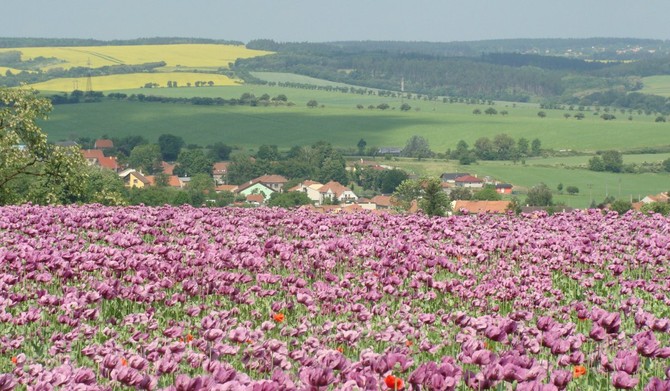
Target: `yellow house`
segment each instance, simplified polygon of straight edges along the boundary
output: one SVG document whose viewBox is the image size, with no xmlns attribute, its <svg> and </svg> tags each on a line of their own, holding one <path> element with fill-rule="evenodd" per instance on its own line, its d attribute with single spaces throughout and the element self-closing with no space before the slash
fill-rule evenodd
<svg viewBox="0 0 670 391">
<path fill-rule="evenodd" d="M 143 188 L 146 186 L 150 186 L 151 182 L 143 175 L 141 173 L 131 169 L 122 172 L 118 175 L 124 180 L 124 186 L 131 188 Z"/>
</svg>

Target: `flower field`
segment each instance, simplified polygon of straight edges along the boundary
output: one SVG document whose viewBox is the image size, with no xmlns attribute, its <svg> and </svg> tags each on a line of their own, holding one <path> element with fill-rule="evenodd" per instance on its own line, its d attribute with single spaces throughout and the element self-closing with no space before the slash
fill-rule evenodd
<svg viewBox="0 0 670 391">
<path fill-rule="evenodd" d="M 606 214 L 596 211 L 549 216 L 461 216 L 445 218 L 365 214 L 328 215 L 279 209 L 104 207 L 100 206 L 46 207 L 29 205 L 0 208 L 0 388 L 101 390 L 124 389 L 219 390 L 480 390 L 545 390 L 670 389 L 670 256 L 670 220 L 659 216 Z"/>
</svg>

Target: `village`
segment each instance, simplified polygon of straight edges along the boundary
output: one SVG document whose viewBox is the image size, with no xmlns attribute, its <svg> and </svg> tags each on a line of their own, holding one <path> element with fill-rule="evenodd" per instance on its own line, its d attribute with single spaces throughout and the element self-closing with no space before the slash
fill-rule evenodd
<svg viewBox="0 0 670 391">
<path fill-rule="evenodd" d="M 287 188 L 288 179 L 281 175 L 269 173 L 252 179 L 241 184 L 229 184 L 227 177 L 230 161 L 219 161 L 212 165 L 211 174 L 215 193 L 228 192 L 235 196 L 232 205 L 250 207 L 267 205 L 273 193 L 301 192 L 310 200 L 310 204 L 302 206 L 320 212 L 329 213 L 367 211 L 398 212 L 398 201 L 390 194 L 381 194 L 368 198 L 357 195 L 353 190 L 346 185 L 336 181 L 322 183 L 312 180 L 304 180 Z M 467 172 L 445 172 L 440 177 L 442 191 L 451 197 L 450 210 L 454 213 L 473 213 L 504 214 L 509 212 L 513 203 L 508 199 L 487 200 L 459 199 L 456 195 L 459 190 L 467 189 L 471 192 L 476 192 L 487 187 L 494 189 L 497 194 L 509 196 L 513 194 L 514 186 L 488 177 L 480 178 Z M 113 141 L 108 139 L 99 139 L 95 141 L 93 149 L 81 149 L 81 153 L 89 165 L 116 172 L 123 181 L 125 187 L 133 189 L 141 189 L 158 186 L 159 176 L 142 174 L 141 170 L 119 164 L 115 156 L 105 156 L 105 150 L 113 148 Z M 188 187 L 191 178 L 187 176 L 178 176 L 174 174 L 175 164 L 163 161 L 161 164 L 163 185 L 175 189 L 184 189 Z M 346 171 L 354 171 L 362 166 L 374 170 L 390 170 L 395 167 L 374 161 L 361 160 L 347 164 Z M 658 202 L 667 203 L 669 198 L 667 192 L 654 195 L 649 195 L 632 204 L 634 210 L 640 210 L 643 205 Z M 520 205 L 521 212 L 535 212 L 543 209 L 535 206 Z M 415 213 L 420 209 L 415 201 L 406 212 Z M 574 208 L 564 207 L 558 211 L 567 212 Z"/>
</svg>

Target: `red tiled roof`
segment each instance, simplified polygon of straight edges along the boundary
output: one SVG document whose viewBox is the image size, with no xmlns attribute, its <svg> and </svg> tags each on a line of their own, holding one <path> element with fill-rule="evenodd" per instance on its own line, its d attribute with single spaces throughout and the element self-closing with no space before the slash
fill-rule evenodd
<svg viewBox="0 0 670 391">
<path fill-rule="evenodd" d="M 168 177 L 168 181 L 167 185 L 171 187 L 179 188 L 183 187 L 182 186 L 181 182 L 177 176 L 171 175 L 169 176 Z M 146 176 L 146 177 L 149 181 L 149 185 L 154 186 L 156 185 L 156 178 L 158 177 L 151 175 L 153 176 Z"/>
<path fill-rule="evenodd" d="M 350 189 L 349 189 L 338 182 L 334 181 L 331 181 L 321 186 L 318 191 L 323 194 L 328 193 L 329 191 L 333 193 L 336 197 L 338 197 L 346 191 L 350 191 Z"/>
<path fill-rule="evenodd" d="M 254 180 L 255 181 L 262 183 L 284 183 L 288 182 L 288 179 L 280 175 L 264 175 L 260 177 L 259 177 Z"/>
<path fill-rule="evenodd" d="M 100 159 L 99 158 L 98 163 L 101 167 L 115 171 L 118 170 L 118 163 L 115 157 L 106 157 L 102 156 L 104 157 Z"/>
<path fill-rule="evenodd" d="M 109 148 L 113 148 L 114 146 L 113 141 L 109 139 L 97 139 L 94 144 L 94 148 L 98 149 Z"/>
<path fill-rule="evenodd" d="M 251 194 L 246 197 L 247 202 L 255 202 L 260 204 L 264 203 L 265 199 L 263 195 L 258 193 L 256 194 Z"/>
<path fill-rule="evenodd" d="M 379 195 L 372 198 L 371 202 L 379 206 L 390 207 L 392 204 L 392 198 L 391 196 L 383 195 Z"/>
<path fill-rule="evenodd" d="M 171 164 L 164 161 L 162 161 L 161 164 L 163 171 L 164 174 L 170 175 L 174 175 L 173 171 L 175 166 L 174 164 Z"/>
<path fill-rule="evenodd" d="M 483 180 L 476 177 L 470 175 L 466 175 L 466 176 L 459 177 L 455 179 L 455 182 L 470 183 L 479 183 L 483 182 Z"/>
<path fill-rule="evenodd" d="M 99 161 L 105 157 L 103 152 L 102 150 L 92 149 L 88 149 L 80 151 L 85 159 L 96 159 Z"/>
<path fill-rule="evenodd" d="M 471 201 L 457 200 L 453 209 L 454 211 L 465 210 L 471 213 L 506 213 L 508 206 L 509 208 L 510 201 Z"/>
<path fill-rule="evenodd" d="M 224 191 L 235 192 L 238 188 L 238 186 L 236 185 L 220 185 L 215 188 L 216 193 L 217 192 Z"/>
<path fill-rule="evenodd" d="M 220 175 L 225 174 L 230 163 L 231 162 L 217 162 L 213 164 L 213 170 L 212 168 L 213 175 Z"/>
</svg>

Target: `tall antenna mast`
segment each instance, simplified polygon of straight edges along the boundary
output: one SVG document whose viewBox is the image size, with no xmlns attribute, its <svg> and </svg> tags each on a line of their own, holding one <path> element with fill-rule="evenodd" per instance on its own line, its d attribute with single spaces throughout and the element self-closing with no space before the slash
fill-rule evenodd
<svg viewBox="0 0 670 391">
<path fill-rule="evenodd" d="M 86 92 L 92 92 L 92 87 L 91 68 L 91 64 L 90 57 L 87 62 L 88 69 L 87 73 L 86 88 Z"/>
</svg>

